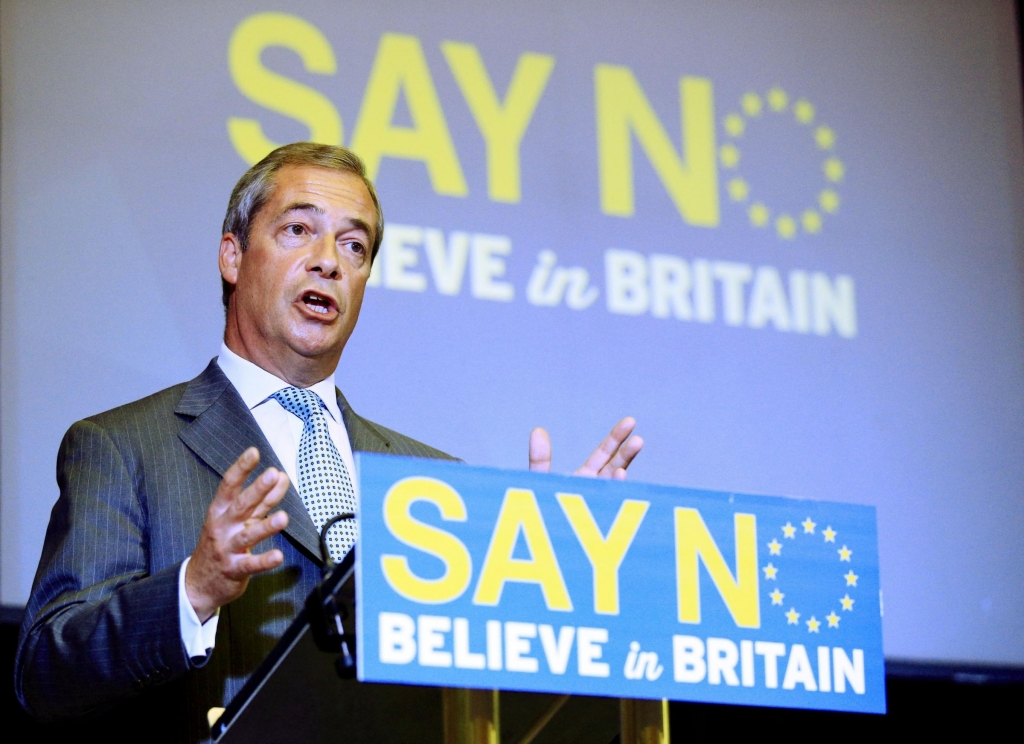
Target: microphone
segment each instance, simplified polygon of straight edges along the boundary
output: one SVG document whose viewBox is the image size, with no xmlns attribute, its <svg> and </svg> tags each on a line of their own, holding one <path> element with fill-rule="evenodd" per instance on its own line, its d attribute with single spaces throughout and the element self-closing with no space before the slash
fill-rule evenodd
<svg viewBox="0 0 1024 744">
<path fill-rule="evenodd" d="M 354 513 L 341 513 L 329 519 L 320 530 L 320 552 L 323 563 L 322 580 L 307 599 L 306 606 L 308 618 L 315 643 L 322 651 L 340 654 L 335 661 L 335 669 L 342 679 L 355 678 L 356 666 L 354 637 L 346 634 L 343 624 L 350 616 L 355 607 L 349 607 L 354 599 L 350 586 L 346 592 L 344 587 L 338 585 L 339 579 L 331 580 L 337 566 L 330 553 L 327 542 L 329 529 L 342 520 L 355 518 Z"/>
<path fill-rule="evenodd" d="M 327 535 L 331 527 L 343 520 L 356 518 L 354 513 L 349 512 L 339 514 L 328 520 L 320 530 L 320 538 L 319 542 L 321 557 L 323 563 L 322 575 L 324 579 L 336 568 L 336 564 L 330 554 L 327 542 Z"/>
</svg>

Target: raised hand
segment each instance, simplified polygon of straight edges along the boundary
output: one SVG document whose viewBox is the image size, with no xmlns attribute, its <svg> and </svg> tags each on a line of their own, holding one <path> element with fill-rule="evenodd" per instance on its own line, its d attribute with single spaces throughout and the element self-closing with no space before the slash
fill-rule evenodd
<svg viewBox="0 0 1024 744">
<path fill-rule="evenodd" d="M 282 500 L 288 489 L 289 481 L 287 474 L 270 467 L 247 487 L 242 486 L 259 462 L 259 451 L 252 447 L 245 451 L 227 471 L 208 510 L 198 543 L 186 569 L 185 584 L 186 594 L 200 621 L 204 623 L 222 606 L 243 595 L 251 575 L 277 567 L 283 562 L 281 550 L 273 550 L 253 555 L 250 550 L 261 541 L 283 530 L 288 525 L 288 515 L 282 511 L 267 516 Z"/>
<path fill-rule="evenodd" d="M 578 475 L 626 480 L 627 468 L 645 444 L 640 436 L 631 436 L 637 422 L 631 417 L 626 417 L 617 423 L 609 434 L 594 451 L 582 466 L 574 472 Z M 550 472 L 552 448 L 549 433 L 542 428 L 535 428 L 531 433 L 529 443 L 529 468 L 534 471 L 543 472 Z"/>
</svg>

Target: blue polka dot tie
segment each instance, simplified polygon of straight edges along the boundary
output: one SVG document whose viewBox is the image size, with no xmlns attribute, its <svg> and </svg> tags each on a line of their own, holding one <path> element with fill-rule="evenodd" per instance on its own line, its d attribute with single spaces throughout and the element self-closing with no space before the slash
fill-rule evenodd
<svg viewBox="0 0 1024 744">
<path fill-rule="evenodd" d="M 330 435 L 324 410 L 326 406 L 317 394 L 307 389 L 287 387 L 272 395 L 284 409 L 301 419 L 304 424 L 298 450 L 298 492 L 318 532 L 329 519 L 341 513 L 355 513 L 356 505 L 353 485 L 349 472 Z M 336 562 L 341 560 L 355 543 L 357 537 L 355 519 L 346 519 L 331 527 L 326 540 L 331 556 Z"/>
</svg>

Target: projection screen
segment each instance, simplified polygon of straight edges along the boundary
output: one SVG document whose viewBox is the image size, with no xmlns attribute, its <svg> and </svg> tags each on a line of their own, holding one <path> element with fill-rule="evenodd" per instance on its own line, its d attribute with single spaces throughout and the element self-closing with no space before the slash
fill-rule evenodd
<svg viewBox="0 0 1024 744">
<path fill-rule="evenodd" d="M 360 414 L 477 464 L 525 468 L 528 431 L 545 425 L 554 440 L 555 469 L 570 473 L 618 418 L 633 414 L 647 444 L 629 477 L 649 482 L 870 504 L 878 508 L 886 654 L 891 659 L 1024 665 L 1024 377 L 1021 82 L 1013 6 L 1010 2 L 463 2 L 53 2 L 4 0 L 0 19 L 2 79 L 0 370 L 2 441 L 2 601 L 25 603 L 56 491 L 54 464 L 60 439 L 71 422 L 194 377 L 218 351 L 223 321 L 216 253 L 228 193 L 242 172 L 276 144 L 307 139 L 350 146 L 365 159 L 381 196 L 388 226 L 358 327 L 341 361 L 338 384 Z"/>
</svg>

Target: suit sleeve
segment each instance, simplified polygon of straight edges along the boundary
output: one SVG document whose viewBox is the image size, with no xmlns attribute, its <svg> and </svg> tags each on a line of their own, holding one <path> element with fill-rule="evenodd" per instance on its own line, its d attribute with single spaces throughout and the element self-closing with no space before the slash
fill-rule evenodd
<svg viewBox="0 0 1024 744">
<path fill-rule="evenodd" d="M 137 479 L 108 432 L 94 422 L 84 421 L 74 424 L 64 438 L 58 455 L 57 474 L 60 496 L 53 510 L 19 641 L 15 670 L 15 686 L 22 705 L 42 721 L 84 714 L 179 676 L 191 667 L 181 639 L 178 588 L 179 563 L 149 575 L 147 513 L 140 498 Z"/>
</svg>

